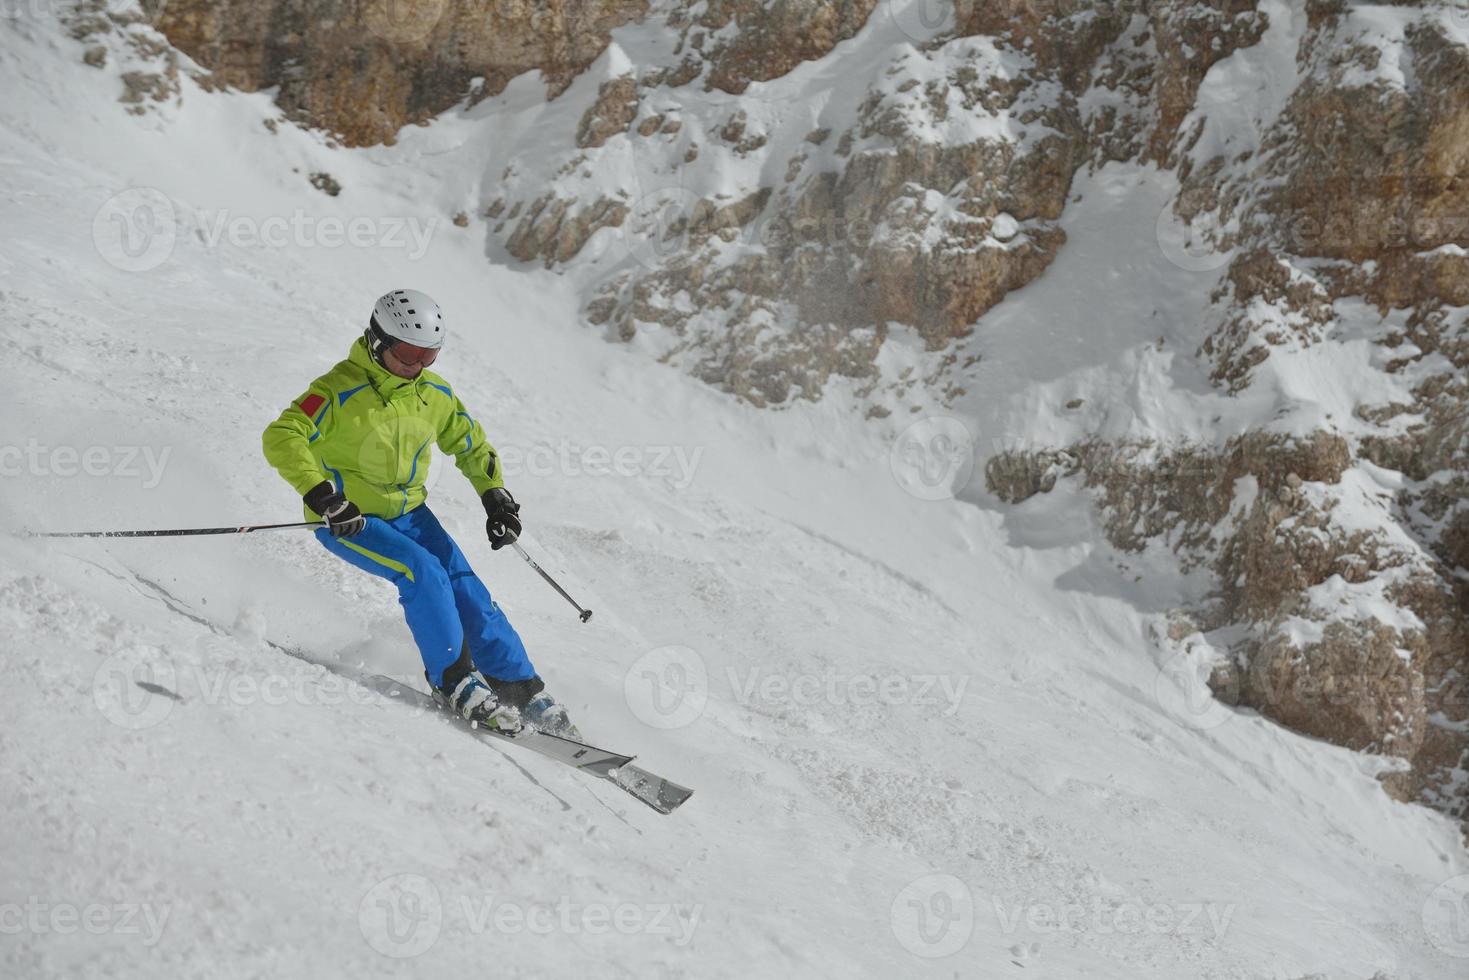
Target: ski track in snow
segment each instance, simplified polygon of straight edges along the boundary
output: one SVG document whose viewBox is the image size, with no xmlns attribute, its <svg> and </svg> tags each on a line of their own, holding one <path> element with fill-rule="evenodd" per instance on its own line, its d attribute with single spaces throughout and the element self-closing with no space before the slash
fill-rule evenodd
<svg viewBox="0 0 1469 980">
<path fill-rule="evenodd" d="M 550 761 L 475 740 L 358 677 L 378 675 L 422 691 L 420 668 L 390 589 L 335 560 L 305 534 L 104 543 L 0 538 L 3 812 L 11 843 L 0 860 L 0 973 L 7 977 L 517 975 L 578 976 L 1005 976 L 1143 978 L 1458 977 L 1464 964 L 1428 941 L 1423 912 L 1441 882 L 1469 872 L 1455 827 L 1426 809 L 1392 803 L 1372 779 L 1381 762 L 1290 734 L 1247 712 L 1172 712 L 1146 629 L 1158 600 L 1111 574 L 1118 560 L 1058 496 L 1013 509 L 913 498 L 891 478 L 887 438 L 840 399 L 759 413 L 579 326 L 575 281 L 543 270 L 488 265 L 474 233 L 446 225 L 447 202 L 425 188 L 473 185 L 487 107 L 407 133 L 399 147 L 352 154 L 285 125 L 272 136 L 266 95 L 203 94 L 185 77 L 183 104 L 140 119 L 117 109 L 114 76 L 82 66 L 78 44 L 25 22 L 2 38 L 0 340 L 9 352 L 3 446 L 142 447 L 168 454 L 160 476 L 6 475 L 0 528 L 209 526 L 297 515 L 299 502 L 259 456 L 259 430 L 347 349 L 369 301 L 391 285 L 431 292 L 456 318 L 442 367 L 500 448 L 544 445 L 703 449 L 693 482 L 566 473 L 512 475 L 534 554 L 598 615 L 586 627 L 522 564 L 479 543 L 483 518 L 462 480 L 437 460 L 432 506 L 467 549 L 588 737 L 698 791 L 670 818 Z M 131 274 L 106 263 L 92 237 L 99 206 L 128 187 L 163 189 L 190 230 L 194 207 L 247 216 L 409 214 L 420 191 L 443 223 L 421 261 L 388 249 L 212 247 L 186 232 L 158 268 Z M 1026 414 L 1029 378 L 1054 388 L 1155 337 L 1153 298 L 1128 288 L 1089 308 L 1104 332 L 1064 347 L 1081 289 L 1054 289 L 1062 265 L 995 313 L 978 384 L 962 411 L 981 433 L 1001 433 Z M 1116 236 L 1150 235 L 1168 191 L 1153 176 L 1102 173 L 1067 220 L 1077 276 L 1120 255 Z M 679 728 L 655 728 L 646 655 L 671 646 L 703 682 L 706 705 Z M 958 702 L 859 704 L 857 677 L 947 680 Z M 9 929 L 34 904 L 135 909 L 129 926 L 66 930 L 46 916 Z M 317 194 L 291 166 L 331 171 L 346 188 L 337 200 Z M 585 78 L 556 110 L 577 117 L 596 88 Z M 1184 343 L 1191 310 L 1174 305 L 1161 317 Z M 1156 282 L 1160 269 L 1136 265 L 1119 273 L 1128 284 Z M 1096 405 L 1159 406 L 1098 391 Z M 807 705 L 788 686 L 804 678 L 820 693 Z M 599 921 L 557 918 L 562 907 L 606 914 Z"/>
</svg>

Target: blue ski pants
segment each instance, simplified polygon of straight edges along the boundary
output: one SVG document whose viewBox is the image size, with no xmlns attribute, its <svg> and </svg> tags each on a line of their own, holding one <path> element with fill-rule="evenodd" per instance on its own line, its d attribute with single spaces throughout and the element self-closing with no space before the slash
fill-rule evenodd
<svg viewBox="0 0 1469 980">
<path fill-rule="evenodd" d="M 397 587 L 407 623 L 420 652 L 431 685 L 440 686 L 445 669 L 457 661 L 466 645 L 476 669 L 488 677 L 506 681 L 526 680 L 536 676 L 521 639 L 461 551 L 426 505 L 391 520 L 368 516 L 365 529 L 353 537 L 333 538 L 325 527 L 314 532 L 325 548 L 358 568 L 391 581 Z"/>
</svg>

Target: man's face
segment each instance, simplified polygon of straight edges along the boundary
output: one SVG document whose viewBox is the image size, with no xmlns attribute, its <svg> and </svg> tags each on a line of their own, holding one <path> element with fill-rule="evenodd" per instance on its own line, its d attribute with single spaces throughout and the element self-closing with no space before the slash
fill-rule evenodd
<svg viewBox="0 0 1469 980">
<path fill-rule="evenodd" d="M 409 380 L 417 378 L 427 366 L 431 365 L 436 359 L 439 350 L 431 348 L 422 348 L 399 342 L 384 349 L 382 355 L 382 362 L 389 372 L 398 377 Z"/>
</svg>

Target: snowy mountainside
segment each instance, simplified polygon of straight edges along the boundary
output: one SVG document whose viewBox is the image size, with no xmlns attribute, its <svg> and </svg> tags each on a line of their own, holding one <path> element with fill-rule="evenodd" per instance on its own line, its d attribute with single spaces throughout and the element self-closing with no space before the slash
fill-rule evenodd
<svg viewBox="0 0 1469 980">
<path fill-rule="evenodd" d="M 891 439 L 927 412 L 953 416 L 949 435 L 983 459 L 959 494 L 983 506 L 1016 506 L 1064 478 L 1084 484 L 1110 544 L 1124 552 L 1171 549 L 1175 559 L 1141 588 L 1158 656 L 1204 677 L 1214 695 L 1307 734 L 1391 759 L 1384 790 L 1463 819 L 1469 811 L 1469 619 L 1465 401 L 1468 220 L 1463 127 L 1469 105 L 1469 40 L 1460 4 L 1253 0 L 1012 4 L 655 2 L 637 10 L 619 4 L 547 5 L 548 31 L 587 16 L 597 27 L 570 33 L 580 70 L 568 74 L 559 40 L 536 70 L 472 30 L 446 49 L 456 16 L 412 0 L 402 6 L 430 31 L 424 44 L 329 26 L 277 39 L 248 6 L 223 0 L 201 21 L 184 3 L 156 20 L 167 39 L 203 61 L 158 77 L 267 89 L 283 114 L 358 143 L 385 124 L 425 120 L 387 97 L 423 74 L 451 80 L 480 65 L 462 89 L 407 86 L 443 114 L 433 126 L 395 129 L 391 139 L 432 174 L 433 202 L 498 264 L 558 270 L 589 327 L 761 406 L 852 394 Z M 267 6 L 288 21 L 314 9 L 310 0 L 276 0 Z M 354 82 L 384 96 L 368 108 L 340 96 Z M 505 37 L 516 36 L 527 8 L 508 5 Z M 292 55 L 253 61 L 223 43 Z"/>
<path fill-rule="evenodd" d="M 379 149 L 346 151 L 276 118 L 266 94 L 206 93 L 181 73 L 182 102 L 140 117 L 116 110 L 114 77 L 80 62 L 80 44 L 42 17 L 8 24 L 0 42 L 0 178 L 6 235 L 0 254 L 0 334 L 9 352 L 0 510 L 6 530 L 216 525 L 297 516 L 300 503 L 259 457 L 259 430 L 357 335 L 367 303 L 390 284 L 425 288 L 457 316 L 442 367 L 501 449 L 521 457 L 509 478 L 525 508 L 528 544 L 598 615 L 585 627 L 522 565 L 479 544 L 480 508 L 452 469 L 436 475 L 432 502 L 526 637 L 535 660 L 589 735 L 698 790 L 672 819 L 535 757 L 478 744 L 442 720 L 350 680 L 364 672 L 423 687 L 392 593 L 294 534 L 185 541 L 46 542 L 0 537 L 4 813 L 13 844 L 0 859 L 0 961 L 7 976 L 524 974 L 577 975 L 1037 975 L 1052 977 L 1455 977 L 1462 968 L 1466 861 L 1454 822 L 1379 792 L 1382 760 L 1295 735 L 1248 711 L 1229 711 L 1159 673 L 1136 596 L 1070 587 L 1119 559 L 1068 482 L 1006 514 L 937 493 L 885 427 L 860 423 L 861 401 L 845 393 L 765 413 L 579 328 L 575 277 L 486 264 L 481 241 L 448 223 L 447 176 L 482 164 L 490 100 Z M 363 239 L 349 248 L 332 229 L 363 218 Z M 311 187 L 311 173 L 333 174 L 338 196 Z"/>
</svg>

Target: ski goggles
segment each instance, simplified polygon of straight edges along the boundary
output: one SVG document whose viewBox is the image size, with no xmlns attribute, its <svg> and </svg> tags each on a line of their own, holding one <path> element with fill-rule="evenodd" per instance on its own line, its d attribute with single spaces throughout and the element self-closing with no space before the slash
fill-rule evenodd
<svg viewBox="0 0 1469 980">
<path fill-rule="evenodd" d="M 387 351 L 398 361 L 410 366 L 427 367 L 433 364 L 439 353 L 439 348 L 428 348 L 416 346 L 403 341 L 397 341 L 387 346 Z"/>
</svg>

